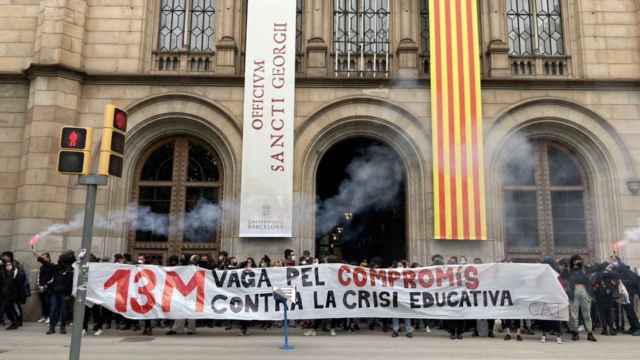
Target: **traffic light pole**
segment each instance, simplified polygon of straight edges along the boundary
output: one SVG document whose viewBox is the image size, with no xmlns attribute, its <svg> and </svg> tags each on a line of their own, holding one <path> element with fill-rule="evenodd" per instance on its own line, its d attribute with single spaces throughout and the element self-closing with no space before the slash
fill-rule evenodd
<svg viewBox="0 0 640 360">
<path fill-rule="evenodd" d="M 89 175 L 89 176 L 79 176 L 79 184 L 87 186 L 84 220 L 81 247 L 78 258 L 79 261 L 78 276 L 73 316 L 73 325 L 69 357 L 70 360 L 79 360 L 81 344 L 87 292 L 87 286 L 89 271 L 88 261 L 90 256 L 93 232 L 94 219 L 96 204 L 97 190 L 98 186 L 107 185 L 107 176 Z"/>
</svg>

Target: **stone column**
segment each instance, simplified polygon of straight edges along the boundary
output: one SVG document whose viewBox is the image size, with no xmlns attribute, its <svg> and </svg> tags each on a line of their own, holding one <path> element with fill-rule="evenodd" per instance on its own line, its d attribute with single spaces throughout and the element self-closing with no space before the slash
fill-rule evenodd
<svg viewBox="0 0 640 360">
<path fill-rule="evenodd" d="M 75 124 L 82 87 L 82 82 L 84 28 L 87 5 L 86 0 L 42 0 L 40 4 L 32 64 L 26 71 L 30 81 L 24 128 L 22 135 L 22 147 L 16 187 L 16 197 L 15 218 L 12 228 L 13 249 L 24 259 L 32 259 L 27 245 L 30 237 L 54 223 L 66 223 L 70 213 L 68 198 L 72 177 L 57 175 L 57 153 L 59 145 L 59 133 L 62 126 Z M 53 236 L 42 240 L 38 247 L 56 253 L 66 249 L 63 236 Z"/>
<path fill-rule="evenodd" d="M 326 76 L 328 67 L 327 58 L 328 47 L 324 35 L 324 22 L 330 22 L 330 10 L 331 4 L 329 4 L 329 12 L 325 3 L 331 3 L 331 1 L 323 0 L 306 0 L 310 7 L 309 17 L 307 17 L 310 24 L 311 33 L 306 48 L 306 62 L 307 60 L 306 72 L 307 76 L 314 77 L 322 77 Z"/>
<path fill-rule="evenodd" d="M 216 72 L 220 74 L 236 74 L 236 58 L 238 51 L 238 46 L 234 34 L 234 24 L 241 21 L 241 14 L 238 18 L 239 11 L 235 10 L 241 7 L 240 1 L 228 0 L 223 0 L 221 3 L 220 12 L 218 17 L 219 21 L 220 36 L 216 45 Z"/>
<path fill-rule="evenodd" d="M 490 66 L 490 76 L 497 77 L 510 76 L 510 66 L 508 54 L 508 45 L 506 41 L 506 14 L 502 7 L 503 0 L 488 0 L 489 10 L 489 15 L 485 21 L 490 21 L 490 40 L 488 50 L 488 55 Z"/>
<path fill-rule="evenodd" d="M 33 64 L 55 64 L 79 70 L 83 67 L 82 51 L 84 36 L 84 26 L 87 9 L 86 0 L 43 0 L 40 5 L 40 10 L 35 38 Z"/>
<path fill-rule="evenodd" d="M 74 176 L 58 175 L 57 170 L 57 153 L 59 146 L 59 134 L 62 126 L 76 124 L 78 105 L 81 94 L 81 74 L 52 67 L 32 67 L 27 71 L 31 80 L 25 125 L 22 140 L 23 146 L 20 156 L 20 164 L 17 185 L 17 198 L 12 236 L 13 248 L 25 258 L 30 258 L 28 240 L 35 234 L 56 223 L 66 223 L 75 212 L 70 209 L 69 196 Z M 64 236 L 48 236 L 38 244 L 38 249 L 58 253 L 67 248 Z"/>
<path fill-rule="evenodd" d="M 418 35 L 417 18 L 419 11 L 417 0 L 407 0 L 396 3 L 397 9 L 392 8 L 392 17 L 394 9 L 398 12 L 398 16 L 396 17 L 399 21 L 400 33 L 400 38 L 397 51 L 398 59 L 398 76 L 401 78 L 417 78 L 418 74 L 418 46 L 416 40 Z"/>
</svg>

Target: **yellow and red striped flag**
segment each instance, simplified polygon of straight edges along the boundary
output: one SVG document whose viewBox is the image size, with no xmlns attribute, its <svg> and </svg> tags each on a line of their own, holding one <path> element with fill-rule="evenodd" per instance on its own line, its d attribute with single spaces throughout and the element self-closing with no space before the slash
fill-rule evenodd
<svg viewBox="0 0 640 360">
<path fill-rule="evenodd" d="M 430 35 L 432 123 L 433 155 L 434 223 L 434 239 L 471 240 L 487 240 L 485 195 L 481 89 L 480 88 L 480 64 L 478 15 L 477 0 L 430 0 Z"/>
</svg>

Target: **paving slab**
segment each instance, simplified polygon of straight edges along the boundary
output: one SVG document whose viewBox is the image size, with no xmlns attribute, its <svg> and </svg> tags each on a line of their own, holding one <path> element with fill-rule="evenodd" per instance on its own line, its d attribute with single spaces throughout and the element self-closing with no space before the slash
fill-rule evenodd
<svg viewBox="0 0 640 360">
<path fill-rule="evenodd" d="M 391 338 L 390 333 L 364 330 L 354 333 L 339 332 L 333 337 L 323 331 L 314 337 L 304 337 L 301 329 L 293 329 L 290 341 L 296 348 L 291 353 L 279 350 L 282 340 L 280 329 L 263 330 L 251 329 L 248 336 L 241 336 L 238 329 L 227 331 L 220 328 L 200 329 L 195 336 L 182 335 L 166 336 L 162 329 L 156 329 L 153 337 L 143 337 L 139 333 L 108 330 L 100 337 L 88 336 L 83 338 L 82 360 L 162 360 L 257 359 L 262 360 L 281 359 L 364 359 L 368 360 L 385 359 L 454 359 L 458 360 L 503 359 L 551 360 L 556 359 L 571 360 L 608 359 L 623 360 L 640 358 L 640 337 L 621 335 L 613 337 L 598 337 L 599 341 L 595 343 L 585 341 L 575 342 L 568 340 L 563 344 L 557 344 L 553 341 L 540 344 L 538 336 L 526 336 L 523 342 L 505 341 L 499 336 L 495 339 L 466 337 L 463 341 L 450 341 L 444 331 L 435 331 L 430 334 L 418 331 L 412 339 L 404 337 Z M 45 335 L 46 326 L 38 324 L 28 324 L 16 331 L 6 331 L 0 328 L 0 360 L 31 360 L 35 359 L 54 360 L 68 359 L 70 335 Z"/>
</svg>

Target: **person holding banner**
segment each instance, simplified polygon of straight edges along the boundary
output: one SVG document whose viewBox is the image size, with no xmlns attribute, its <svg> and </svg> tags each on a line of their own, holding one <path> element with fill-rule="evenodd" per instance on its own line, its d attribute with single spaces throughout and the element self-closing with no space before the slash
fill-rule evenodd
<svg viewBox="0 0 640 360">
<path fill-rule="evenodd" d="M 143 320 L 144 328 L 142 334 L 148 336 L 152 336 L 152 320 L 150 319 L 146 319 L 148 320 Z M 146 257 L 143 255 L 139 255 L 137 258 L 137 265 L 146 265 L 147 263 Z"/>
<path fill-rule="evenodd" d="M 547 341 L 547 335 L 552 334 L 556 336 L 556 343 L 561 344 L 563 343 L 562 336 L 562 327 L 560 321 L 550 320 L 541 320 L 540 322 L 542 333 L 541 342 L 544 343 Z M 550 257 L 546 256 L 543 260 L 543 263 L 549 265 L 556 273 L 561 274 L 561 271 L 557 263 Z M 562 287 L 562 280 L 559 274 L 558 280 Z"/>
<path fill-rule="evenodd" d="M 185 327 L 188 329 L 186 333 L 188 335 L 195 335 L 196 331 L 196 319 L 179 319 L 175 320 L 170 330 L 165 335 L 175 335 L 179 333 L 183 333 L 185 331 Z M 194 254 L 190 257 L 189 261 L 189 265 L 198 266 L 201 260 L 200 256 Z"/>
<path fill-rule="evenodd" d="M 579 315 L 582 315 L 587 333 L 587 339 L 593 342 L 597 341 L 593 334 L 591 314 L 591 305 L 592 299 L 590 294 L 591 290 L 591 282 L 585 271 L 582 257 L 578 255 L 574 255 L 569 262 L 570 267 L 569 280 L 569 289 L 568 293 L 570 302 L 570 329 L 573 333 L 572 340 L 579 341 L 578 324 Z"/>
<path fill-rule="evenodd" d="M 403 320 L 404 324 L 405 334 L 407 338 L 413 338 L 413 329 L 410 318 L 404 318 Z M 392 337 L 398 337 L 400 328 L 400 318 L 392 318 Z M 403 273 L 402 272 L 406 265 L 403 261 L 399 261 L 396 266 L 399 273 Z"/>
</svg>

